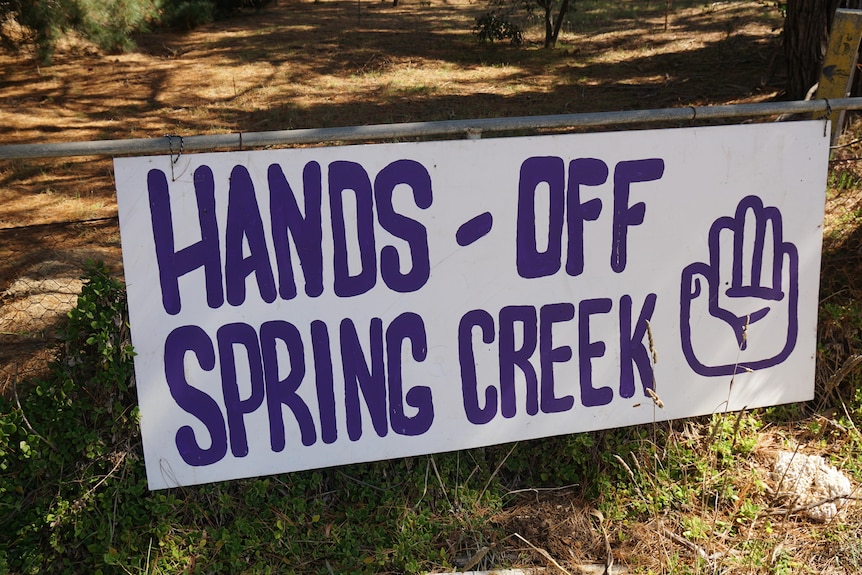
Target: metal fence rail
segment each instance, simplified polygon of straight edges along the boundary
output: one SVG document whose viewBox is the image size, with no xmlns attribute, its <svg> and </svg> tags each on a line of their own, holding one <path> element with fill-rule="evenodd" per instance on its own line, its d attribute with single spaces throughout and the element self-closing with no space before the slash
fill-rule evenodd
<svg viewBox="0 0 862 575">
<path fill-rule="evenodd" d="M 576 114 L 441 121 L 328 128 L 185 136 L 172 135 L 156 138 L 59 143 L 0 145 L 0 159 L 46 158 L 53 157 L 175 154 L 182 152 L 257 148 L 269 146 L 364 141 L 437 136 L 456 136 L 479 137 L 483 134 L 508 131 L 619 126 L 649 123 L 707 121 L 775 116 L 828 117 L 833 111 L 862 109 L 862 98 L 842 98 L 842 99 L 745 104 Z"/>
</svg>

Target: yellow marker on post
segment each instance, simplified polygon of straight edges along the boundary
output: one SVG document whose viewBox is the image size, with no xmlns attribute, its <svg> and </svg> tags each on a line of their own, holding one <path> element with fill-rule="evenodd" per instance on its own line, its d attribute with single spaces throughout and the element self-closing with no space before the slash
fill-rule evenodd
<svg viewBox="0 0 862 575">
<path fill-rule="evenodd" d="M 835 14 L 824 61 L 816 97 L 820 99 L 835 99 L 848 97 L 850 92 L 855 71 L 862 32 L 862 10 L 838 9 Z M 845 112 L 841 111 L 832 112 L 830 118 L 832 122 L 832 143 L 835 143 L 842 130 Z"/>
</svg>

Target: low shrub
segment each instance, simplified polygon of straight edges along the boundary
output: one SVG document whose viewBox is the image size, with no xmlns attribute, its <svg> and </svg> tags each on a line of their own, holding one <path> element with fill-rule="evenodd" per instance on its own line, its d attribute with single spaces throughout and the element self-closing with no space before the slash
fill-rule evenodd
<svg viewBox="0 0 862 575">
<path fill-rule="evenodd" d="M 519 45 L 523 43 L 523 30 L 518 24 L 514 23 L 507 14 L 494 11 L 490 11 L 483 14 L 476 18 L 475 24 L 473 28 L 473 32 L 481 42 L 491 42 L 508 40 L 512 45 Z"/>
<path fill-rule="evenodd" d="M 165 25 L 181 30 L 190 30 L 202 25 L 212 22 L 215 18 L 215 10 L 213 4 L 208 0 L 184 0 L 170 6 L 166 11 L 163 20 Z"/>
<path fill-rule="evenodd" d="M 95 44 L 102 50 L 113 53 L 131 50 L 135 47 L 134 37 L 158 26 L 167 26 L 184 29 L 191 29 L 217 19 L 230 17 L 242 9 L 261 9 L 273 0 L 0 0 L 0 23 L 14 21 L 19 26 L 0 26 L 0 40 L 7 48 L 16 49 L 26 46 L 34 46 L 38 61 L 48 63 L 52 58 L 57 40 L 68 31 L 74 31 Z"/>
<path fill-rule="evenodd" d="M 100 264 L 90 267 L 76 308 L 71 311 L 63 333 L 63 345 L 45 378 L 20 387 L 15 382 L 14 399 L 0 398 L 0 550 L 6 550 L 3 559 L 15 573 L 72 572 L 97 572 L 97 566 L 110 561 L 126 529 L 133 529 L 147 490 L 142 470 L 137 412 L 133 386 L 132 349 L 128 335 L 127 311 L 124 288 Z M 121 515 L 116 514 L 119 501 L 124 506 Z"/>
</svg>

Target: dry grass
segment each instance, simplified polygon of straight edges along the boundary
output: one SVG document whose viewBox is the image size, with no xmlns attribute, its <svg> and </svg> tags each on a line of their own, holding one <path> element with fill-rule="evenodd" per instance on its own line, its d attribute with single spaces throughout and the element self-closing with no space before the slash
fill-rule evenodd
<svg viewBox="0 0 862 575">
<path fill-rule="evenodd" d="M 361 19 L 355 2 L 327 0 L 317 2 L 280 0 L 270 9 L 182 34 L 158 33 L 140 39 L 137 53 L 104 56 L 81 41 L 67 43 L 50 67 L 39 67 L 25 54 L 0 54 L 0 129 L 4 144 L 154 137 L 170 133 L 183 135 L 499 116 L 537 115 L 762 100 L 775 97 L 781 84 L 774 64 L 779 53 L 777 12 L 756 1 L 728 2 L 705 6 L 700 2 L 678 1 L 665 31 L 662 3 L 637 0 L 610 14 L 602 1 L 580 0 L 574 28 L 564 33 L 557 51 L 540 50 L 538 33 L 531 27 L 527 47 L 479 46 L 470 31 L 474 19 L 486 5 L 466 0 L 450 0 L 426 6 L 409 1 L 396 7 L 382 2 L 361 2 Z M 0 163 L 0 227 L 109 215 L 114 211 L 111 166 L 105 159 L 77 159 Z"/>
</svg>

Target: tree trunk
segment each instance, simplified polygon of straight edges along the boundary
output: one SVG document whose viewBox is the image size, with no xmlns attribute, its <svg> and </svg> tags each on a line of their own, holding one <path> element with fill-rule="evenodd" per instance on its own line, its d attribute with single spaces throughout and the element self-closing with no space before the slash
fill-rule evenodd
<svg viewBox="0 0 862 575">
<path fill-rule="evenodd" d="M 544 47 L 549 48 L 553 47 L 552 38 L 553 33 L 552 10 L 553 0 L 546 0 L 540 4 L 544 9 L 545 34 Z"/>
<path fill-rule="evenodd" d="M 557 42 L 562 25 L 564 19 L 568 11 L 570 0 L 562 0 L 556 22 L 554 24 L 551 41 L 551 47 L 555 46 Z M 547 47 L 547 40 L 546 45 Z"/>
<path fill-rule="evenodd" d="M 565 15 L 567 14 L 570 5 L 573 0 L 562 0 L 560 6 L 556 19 L 554 19 L 553 10 L 557 0 L 537 0 L 537 4 L 543 9 L 544 13 L 545 34 L 544 43 L 544 48 L 552 48 L 556 45 Z"/>
<path fill-rule="evenodd" d="M 825 54 L 832 17 L 841 0 L 788 0 L 784 31 L 784 49 L 787 66 L 787 98 L 793 100 L 802 100 L 813 85 L 818 82 L 823 58 Z"/>
</svg>

